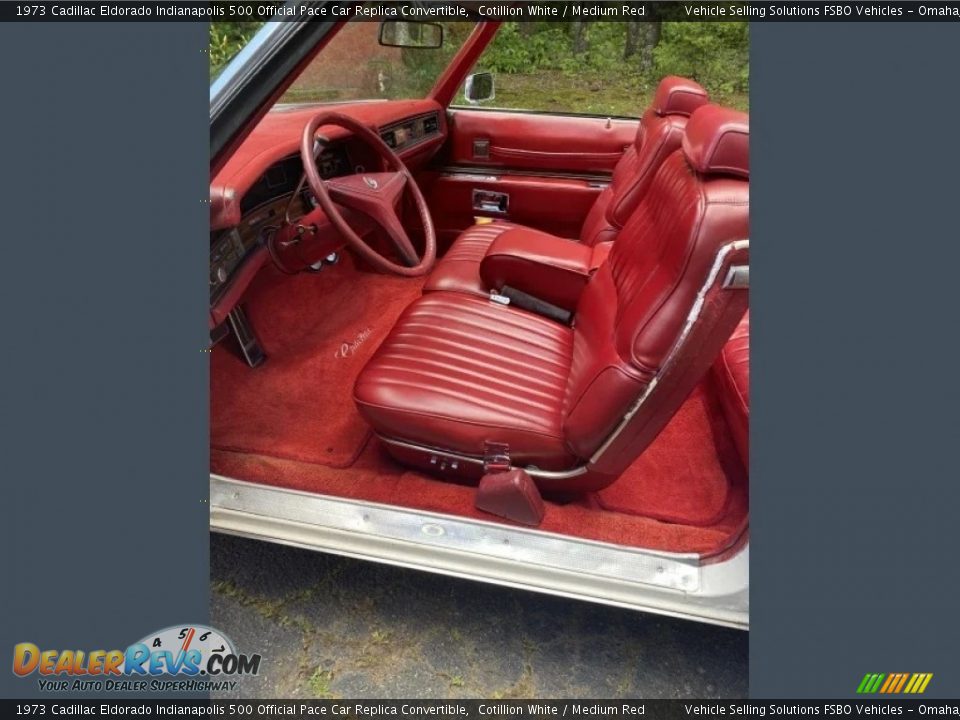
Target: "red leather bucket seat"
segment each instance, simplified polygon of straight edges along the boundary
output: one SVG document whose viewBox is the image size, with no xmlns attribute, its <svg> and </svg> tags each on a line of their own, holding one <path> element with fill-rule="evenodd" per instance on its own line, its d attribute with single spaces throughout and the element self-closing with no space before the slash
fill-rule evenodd
<svg viewBox="0 0 960 720">
<path fill-rule="evenodd" d="M 693 80 L 669 75 L 660 82 L 651 107 L 642 115 L 634 144 L 629 146 L 615 168 L 610 185 L 600 193 L 582 227 L 580 241 L 589 246 L 614 240 L 642 198 L 663 160 L 679 148 L 688 117 L 695 110 L 709 101 L 707 91 Z M 486 295 L 488 290 L 480 278 L 480 264 L 487 250 L 497 237 L 506 231 L 520 226 L 506 221 L 472 226 L 461 234 L 437 265 L 424 287 L 424 292 L 448 290 Z"/>
<path fill-rule="evenodd" d="M 749 128 L 746 114 L 707 104 L 696 111 L 688 123 L 681 150 L 666 159 L 614 245 L 608 260 L 588 281 L 579 298 L 572 327 L 477 295 L 439 291 L 420 297 L 409 306 L 356 381 L 355 399 L 360 412 L 400 461 L 463 476 L 478 476 L 492 454 L 508 457 L 505 464 L 525 468 L 543 490 L 570 491 L 594 489 L 611 483 L 652 441 L 710 367 L 747 308 L 749 161 Z"/>
</svg>

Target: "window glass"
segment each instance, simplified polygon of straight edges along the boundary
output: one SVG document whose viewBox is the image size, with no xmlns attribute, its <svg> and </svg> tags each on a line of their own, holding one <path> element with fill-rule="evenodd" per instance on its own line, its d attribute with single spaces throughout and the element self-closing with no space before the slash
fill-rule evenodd
<svg viewBox="0 0 960 720">
<path fill-rule="evenodd" d="M 318 102 L 339 102 L 355 100 L 420 98 L 425 97 L 475 26 L 468 22 L 442 22 L 444 39 L 441 48 L 408 48 L 386 47 L 379 44 L 380 22 L 352 21 L 339 31 L 304 70 L 281 98 L 281 103 Z"/>
<path fill-rule="evenodd" d="M 634 117 L 649 104 L 660 78 L 672 74 L 693 78 L 705 86 L 715 101 L 741 109 L 748 110 L 749 51 L 748 22 L 663 22 L 505 22 L 477 62 L 473 72 L 493 72 L 495 83 L 495 98 L 477 103 L 483 107 Z M 454 104 L 468 106 L 462 86 Z"/>
</svg>

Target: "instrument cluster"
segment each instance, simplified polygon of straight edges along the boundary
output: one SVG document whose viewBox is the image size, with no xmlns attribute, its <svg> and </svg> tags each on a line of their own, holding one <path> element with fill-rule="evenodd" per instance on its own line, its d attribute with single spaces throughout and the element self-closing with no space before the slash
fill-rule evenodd
<svg viewBox="0 0 960 720">
<path fill-rule="evenodd" d="M 310 211 L 314 204 L 311 193 L 305 184 L 301 185 L 303 167 L 300 155 L 296 154 L 283 159 L 270 167 L 241 200 L 242 222 L 237 227 L 212 234 L 210 252 L 210 298 L 212 303 L 222 293 L 235 271 L 254 250 L 262 245 L 265 232 L 283 222 L 289 206 L 290 217 L 297 218 Z M 352 172 L 350 156 L 344 144 L 332 144 L 327 146 L 318 158 L 317 164 L 323 179 L 346 175 Z M 290 200 L 299 187 L 299 196 Z"/>
</svg>

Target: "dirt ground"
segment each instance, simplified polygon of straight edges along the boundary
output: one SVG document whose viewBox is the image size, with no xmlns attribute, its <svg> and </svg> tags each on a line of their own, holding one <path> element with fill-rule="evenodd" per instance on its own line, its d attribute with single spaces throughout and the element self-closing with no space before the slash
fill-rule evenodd
<svg viewBox="0 0 960 720">
<path fill-rule="evenodd" d="M 520 591 L 214 534 L 211 538 L 211 624 L 228 634 L 241 652 L 263 654 L 260 675 L 243 680 L 234 693 L 219 697 L 320 698 L 684 698 L 746 697 L 747 689 L 748 633 Z"/>
</svg>

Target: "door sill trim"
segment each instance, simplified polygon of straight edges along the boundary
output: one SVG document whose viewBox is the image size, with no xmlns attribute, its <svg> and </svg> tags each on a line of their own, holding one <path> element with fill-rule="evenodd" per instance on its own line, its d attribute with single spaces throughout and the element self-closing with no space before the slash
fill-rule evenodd
<svg viewBox="0 0 960 720">
<path fill-rule="evenodd" d="M 722 563 L 702 565 L 696 555 L 648 551 L 497 523 L 285 489 L 210 474 L 210 526 L 213 531 L 474 580 L 738 628 L 747 627 L 746 578 L 747 549 Z"/>
</svg>

